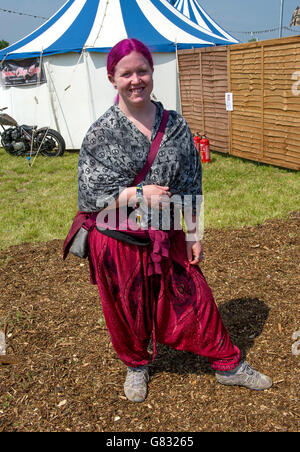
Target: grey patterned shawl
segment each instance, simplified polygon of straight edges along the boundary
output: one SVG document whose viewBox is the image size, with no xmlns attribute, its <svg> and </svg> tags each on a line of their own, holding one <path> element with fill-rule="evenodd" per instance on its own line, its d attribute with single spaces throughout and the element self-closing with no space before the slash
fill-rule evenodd
<svg viewBox="0 0 300 452">
<path fill-rule="evenodd" d="M 81 211 L 93 212 L 102 210 L 113 199 L 118 199 L 120 187 L 126 188 L 131 185 L 135 177 L 141 170 L 146 162 L 150 144 L 147 138 L 123 113 L 115 104 L 91 126 L 85 137 L 80 151 L 78 165 L 78 206 Z M 143 183 L 144 185 L 155 184 L 170 187 L 171 194 L 184 195 L 192 195 L 192 200 L 202 193 L 201 162 L 193 141 L 193 137 L 185 119 L 175 111 L 170 111 L 167 127 L 155 160 Z M 152 131 L 151 142 L 158 130 L 164 108 L 161 103 L 155 102 L 156 108 L 156 120 Z"/>
</svg>

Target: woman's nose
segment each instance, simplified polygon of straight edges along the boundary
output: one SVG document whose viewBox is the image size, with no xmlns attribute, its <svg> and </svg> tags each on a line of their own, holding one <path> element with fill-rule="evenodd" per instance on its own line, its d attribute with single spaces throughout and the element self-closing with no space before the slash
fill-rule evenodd
<svg viewBox="0 0 300 452">
<path fill-rule="evenodd" d="M 137 73 L 134 73 L 132 74 L 131 83 L 135 84 L 139 84 L 140 82 L 140 78 Z"/>
</svg>

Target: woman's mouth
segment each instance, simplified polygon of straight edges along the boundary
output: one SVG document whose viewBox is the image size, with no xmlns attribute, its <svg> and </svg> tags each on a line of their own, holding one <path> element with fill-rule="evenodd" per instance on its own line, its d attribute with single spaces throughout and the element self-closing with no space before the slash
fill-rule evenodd
<svg viewBox="0 0 300 452">
<path fill-rule="evenodd" d="M 130 91 L 131 92 L 134 94 L 139 94 L 145 89 L 142 87 L 138 88 L 131 88 Z"/>
</svg>

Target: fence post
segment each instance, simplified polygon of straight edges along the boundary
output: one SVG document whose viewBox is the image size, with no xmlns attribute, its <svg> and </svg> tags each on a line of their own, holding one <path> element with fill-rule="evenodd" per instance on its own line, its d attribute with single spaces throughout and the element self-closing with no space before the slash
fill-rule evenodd
<svg viewBox="0 0 300 452">
<path fill-rule="evenodd" d="M 227 46 L 227 86 L 228 92 L 231 92 L 231 55 L 230 46 Z M 228 143 L 229 147 L 228 152 L 230 155 L 232 152 L 232 113 L 230 110 L 228 113 Z M 225 94 L 224 96 L 224 103 L 225 101 Z"/>
<path fill-rule="evenodd" d="M 201 85 L 201 100 L 202 118 L 203 130 L 199 132 L 201 132 L 205 133 L 205 121 L 204 102 L 204 98 L 203 79 L 203 75 L 202 56 L 202 49 L 200 48 L 198 52 L 199 58 L 200 77 Z"/>
<path fill-rule="evenodd" d="M 260 158 L 262 159 L 264 156 L 264 87 L 265 83 L 264 76 L 264 46 L 265 45 L 261 44 L 261 141 Z"/>
</svg>

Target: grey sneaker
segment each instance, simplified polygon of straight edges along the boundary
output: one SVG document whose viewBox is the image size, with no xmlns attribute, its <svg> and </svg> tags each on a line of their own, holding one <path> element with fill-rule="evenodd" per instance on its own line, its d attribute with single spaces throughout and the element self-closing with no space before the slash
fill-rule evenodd
<svg viewBox="0 0 300 452">
<path fill-rule="evenodd" d="M 127 398 L 128 399 L 133 402 L 142 402 L 146 399 L 147 393 L 147 385 L 149 378 L 148 366 L 140 366 L 136 368 L 128 367 L 127 374 L 124 385 L 124 391 Z"/>
<path fill-rule="evenodd" d="M 251 367 L 247 362 L 248 361 L 243 361 L 239 366 L 231 371 L 222 372 L 220 371 L 216 371 L 216 378 L 218 382 L 224 385 L 236 385 L 243 386 L 250 389 L 257 390 L 264 390 L 269 389 L 272 385 L 272 379 L 269 377 L 258 372 Z"/>
</svg>

